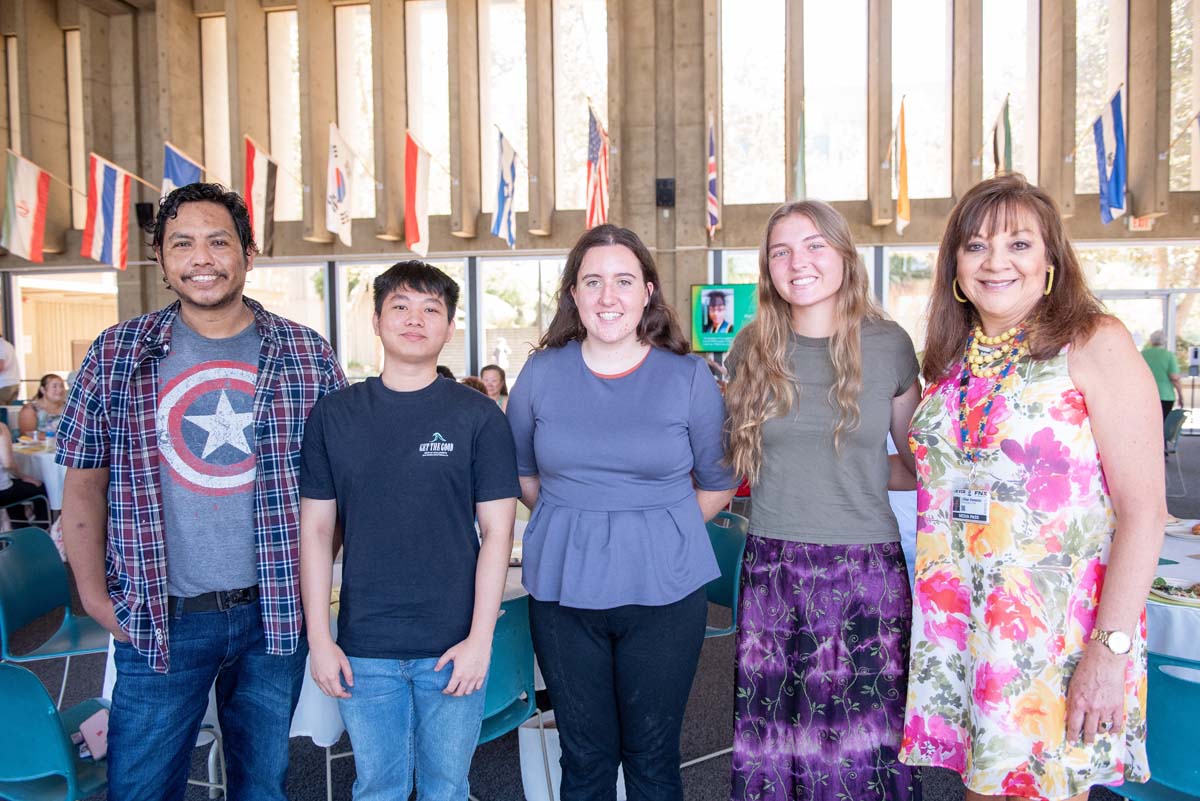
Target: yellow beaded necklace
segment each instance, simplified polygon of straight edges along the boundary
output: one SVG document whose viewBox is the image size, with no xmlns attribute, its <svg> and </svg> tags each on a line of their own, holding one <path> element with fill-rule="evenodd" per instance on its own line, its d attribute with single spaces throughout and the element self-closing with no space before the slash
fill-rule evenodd
<svg viewBox="0 0 1200 801">
<path fill-rule="evenodd" d="M 985 335 L 981 326 L 977 324 L 970 340 L 966 361 L 971 374 L 977 377 L 989 378 L 998 375 L 1009 360 L 1016 362 L 1025 354 L 1025 337 L 1019 337 L 1023 330 L 1022 326 L 1014 327 L 994 337 Z"/>
</svg>

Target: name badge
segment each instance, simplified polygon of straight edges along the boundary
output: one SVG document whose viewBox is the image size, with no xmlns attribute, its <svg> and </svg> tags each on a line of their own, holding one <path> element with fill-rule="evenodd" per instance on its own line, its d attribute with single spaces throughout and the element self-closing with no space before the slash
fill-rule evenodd
<svg viewBox="0 0 1200 801">
<path fill-rule="evenodd" d="M 956 522 L 986 524 L 990 523 L 990 491 L 985 489 L 958 488 L 954 490 L 952 497 L 951 519 Z"/>
</svg>

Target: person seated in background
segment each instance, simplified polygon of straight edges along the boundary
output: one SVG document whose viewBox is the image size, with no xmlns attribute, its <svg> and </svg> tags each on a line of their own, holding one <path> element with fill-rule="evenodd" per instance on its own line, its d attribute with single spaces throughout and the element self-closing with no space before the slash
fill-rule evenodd
<svg viewBox="0 0 1200 801">
<path fill-rule="evenodd" d="M 483 367 L 480 372 L 480 378 L 485 386 L 487 395 L 498 404 L 501 410 L 505 411 L 508 400 L 508 390 L 505 370 L 497 364 L 490 364 Z"/>
<path fill-rule="evenodd" d="M 18 417 L 18 427 L 21 435 L 33 436 L 38 432 L 55 432 L 66 405 L 66 383 L 58 374 L 48 373 L 40 379 L 39 388 L 35 397 L 21 408 Z"/>
<path fill-rule="evenodd" d="M 488 396 L 487 388 L 484 381 L 478 377 L 472 376 L 466 376 L 458 382 Z"/>
<path fill-rule="evenodd" d="M 45 529 L 50 519 L 48 505 L 41 482 L 34 478 L 20 474 L 15 470 L 11 432 L 7 425 L 0 423 L 0 507 L 5 507 L 14 528 L 36 524 Z M 21 502 L 32 499 L 33 517 L 29 513 L 29 505 Z"/>
</svg>

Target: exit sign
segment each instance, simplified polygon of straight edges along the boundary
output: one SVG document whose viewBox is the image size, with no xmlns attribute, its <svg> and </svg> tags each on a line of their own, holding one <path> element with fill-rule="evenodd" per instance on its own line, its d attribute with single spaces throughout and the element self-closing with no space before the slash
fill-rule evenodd
<svg viewBox="0 0 1200 801">
<path fill-rule="evenodd" d="M 1148 232 L 1152 231 L 1154 218 L 1149 216 L 1137 217 L 1131 216 L 1129 219 L 1129 230 L 1132 232 Z"/>
</svg>

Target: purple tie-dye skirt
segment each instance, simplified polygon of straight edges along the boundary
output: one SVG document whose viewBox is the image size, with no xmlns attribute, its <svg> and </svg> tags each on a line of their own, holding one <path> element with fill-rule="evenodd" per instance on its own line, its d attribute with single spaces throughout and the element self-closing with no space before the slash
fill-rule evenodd
<svg viewBox="0 0 1200 801">
<path fill-rule="evenodd" d="M 900 543 L 864 545 L 818 545 L 749 536 L 745 554 L 737 637 L 737 688 L 731 798 L 735 801 L 864 801 L 872 799 L 907 801 L 920 798 L 919 775 L 897 759 L 904 717 L 912 599 Z"/>
</svg>

